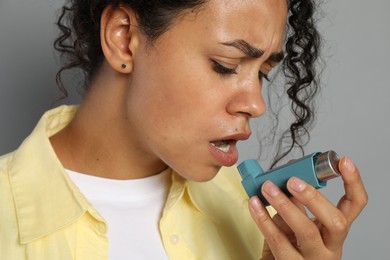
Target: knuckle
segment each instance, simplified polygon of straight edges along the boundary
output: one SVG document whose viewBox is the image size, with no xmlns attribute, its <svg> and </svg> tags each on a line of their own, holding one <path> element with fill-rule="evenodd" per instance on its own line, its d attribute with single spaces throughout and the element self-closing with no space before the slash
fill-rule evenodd
<svg viewBox="0 0 390 260">
<path fill-rule="evenodd" d="M 264 212 L 259 212 L 261 213 L 258 213 L 255 217 L 257 223 L 262 224 L 260 223 L 265 223 L 270 219 L 268 215 Z"/>
<path fill-rule="evenodd" d="M 272 245 L 277 244 L 277 243 L 279 240 L 279 236 L 275 233 L 272 234 L 266 238 L 268 244 Z"/>
<path fill-rule="evenodd" d="M 366 191 L 362 192 L 360 192 L 362 193 L 358 195 L 360 196 L 354 199 L 348 199 L 350 198 L 346 197 L 347 200 L 350 200 L 351 204 L 353 204 L 357 209 L 361 210 L 367 206 L 368 202 L 368 195 Z"/>
<path fill-rule="evenodd" d="M 281 235 L 277 232 L 274 232 L 266 238 L 267 243 L 275 250 L 281 249 L 283 249 L 279 247 L 281 247 L 281 243 L 280 242 L 282 239 Z"/>
<path fill-rule="evenodd" d="M 317 227 L 313 225 L 311 225 L 303 229 L 302 234 L 301 234 L 303 238 L 307 241 L 315 242 L 319 240 L 320 236 L 319 231 Z"/>
<path fill-rule="evenodd" d="M 307 188 L 307 189 L 305 193 L 305 198 L 307 202 L 311 202 L 316 200 L 318 196 L 319 193 L 318 192 L 315 188 L 311 187 Z"/>
<path fill-rule="evenodd" d="M 345 234 L 347 233 L 349 229 L 349 225 L 348 221 L 346 217 L 342 215 L 338 215 L 333 218 L 333 231 L 337 233 L 338 234 Z"/>
<path fill-rule="evenodd" d="M 280 198 L 277 202 L 276 204 L 278 209 L 278 211 L 288 211 L 291 205 L 291 201 L 289 199 L 285 198 Z"/>
<path fill-rule="evenodd" d="M 362 209 L 363 208 L 368 204 L 368 196 L 367 192 L 364 192 L 364 194 L 361 200 L 360 201 L 359 205 Z"/>
</svg>

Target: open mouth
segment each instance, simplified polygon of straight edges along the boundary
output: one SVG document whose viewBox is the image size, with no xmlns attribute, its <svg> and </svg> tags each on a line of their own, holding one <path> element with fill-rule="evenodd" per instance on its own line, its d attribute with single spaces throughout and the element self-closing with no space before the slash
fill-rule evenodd
<svg viewBox="0 0 390 260">
<path fill-rule="evenodd" d="M 231 145 L 235 143 L 235 140 L 223 140 L 219 141 L 214 141 L 210 142 L 212 146 L 225 153 L 228 153 L 230 149 Z"/>
</svg>

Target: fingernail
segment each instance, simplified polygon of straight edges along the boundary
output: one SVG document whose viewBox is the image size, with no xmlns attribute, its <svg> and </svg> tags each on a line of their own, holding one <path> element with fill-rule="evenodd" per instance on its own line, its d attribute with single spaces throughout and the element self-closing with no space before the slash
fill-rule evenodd
<svg viewBox="0 0 390 260">
<path fill-rule="evenodd" d="M 269 196 L 273 197 L 277 196 L 280 192 L 279 188 L 271 182 L 270 181 L 266 181 L 263 185 L 263 188 L 262 188 L 264 192 L 266 192 Z"/>
<path fill-rule="evenodd" d="M 355 171 L 355 167 L 352 161 L 349 157 L 346 157 L 344 161 L 344 164 L 346 168 L 349 172 L 353 172 Z"/>
<path fill-rule="evenodd" d="M 297 192 L 301 192 L 305 189 L 307 184 L 303 181 L 300 179 L 296 177 L 291 177 L 288 183 L 288 184 L 293 190 Z"/>
<path fill-rule="evenodd" d="M 256 210 L 256 212 L 261 210 L 261 203 L 258 197 L 256 196 L 254 196 L 249 199 L 250 205 L 255 212 Z"/>
</svg>

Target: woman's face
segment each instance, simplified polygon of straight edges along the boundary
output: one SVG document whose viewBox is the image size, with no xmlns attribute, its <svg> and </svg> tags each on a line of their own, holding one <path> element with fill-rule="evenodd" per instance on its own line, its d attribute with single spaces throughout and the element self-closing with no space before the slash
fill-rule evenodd
<svg viewBox="0 0 390 260">
<path fill-rule="evenodd" d="M 185 178 L 198 181 L 204 181 L 213 178 L 222 166 L 231 166 L 237 162 L 238 154 L 236 143 L 250 137 L 249 119 L 263 114 L 266 110 L 262 95 L 262 74 L 267 74 L 281 59 L 287 12 L 286 0 L 211 0 L 198 10 L 187 13 L 176 21 L 169 30 L 159 37 L 152 46 L 145 46 L 145 42 L 141 42 L 140 46 L 134 56 L 134 68 L 128 93 L 127 113 L 129 126 L 129 132 L 135 142 L 133 147 L 143 164 L 154 163 L 159 160 L 172 168 Z"/>
</svg>

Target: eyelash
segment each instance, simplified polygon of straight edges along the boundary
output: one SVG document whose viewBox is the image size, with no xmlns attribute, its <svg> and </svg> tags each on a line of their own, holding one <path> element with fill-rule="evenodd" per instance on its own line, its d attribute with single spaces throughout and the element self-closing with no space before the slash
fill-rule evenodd
<svg viewBox="0 0 390 260">
<path fill-rule="evenodd" d="M 269 74 L 262 73 L 264 72 L 259 71 L 259 78 L 263 78 L 268 82 L 270 82 L 271 81 L 268 75 Z"/>
<path fill-rule="evenodd" d="M 220 74 L 237 74 L 237 73 L 236 69 L 228 68 L 213 60 L 212 59 L 213 67 L 214 71 L 215 71 Z"/>
<path fill-rule="evenodd" d="M 213 66 L 213 70 L 218 73 L 221 74 L 229 74 L 227 75 L 237 74 L 237 73 L 236 69 L 228 68 L 213 60 L 212 59 Z M 263 78 L 267 81 L 271 81 L 270 80 L 267 74 L 263 73 L 264 72 L 259 71 L 258 76 L 259 74 L 259 79 L 262 78 Z"/>
</svg>

